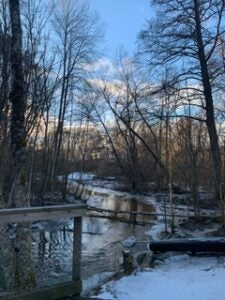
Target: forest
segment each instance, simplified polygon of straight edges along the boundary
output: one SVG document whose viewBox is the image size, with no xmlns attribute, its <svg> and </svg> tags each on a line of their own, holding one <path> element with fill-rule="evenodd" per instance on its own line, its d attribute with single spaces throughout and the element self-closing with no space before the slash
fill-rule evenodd
<svg viewBox="0 0 225 300">
<path fill-rule="evenodd" d="M 136 50 L 131 57 L 123 48 L 119 49 L 112 63 L 104 59 L 104 24 L 89 2 L 81 0 L 54 1 L 50 0 L 0 0 L 0 205 L 2 209 L 45 205 L 45 193 L 60 192 L 61 203 L 65 202 L 69 175 L 74 172 L 95 174 L 97 178 L 112 178 L 123 183 L 124 189 L 134 194 L 148 192 L 187 193 L 191 195 L 188 207 L 193 208 L 196 218 L 200 212 L 202 198 L 201 193 L 207 194 L 211 208 L 219 208 L 224 215 L 225 192 L 225 2 L 220 0 L 152 0 L 151 4 L 154 9 L 154 14 L 137 33 Z M 29 222 L 23 222 L 17 229 L 17 235 L 10 258 L 6 250 L 12 247 L 10 238 L 5 238 L 9 229 L 7 225 L 0 225 L 0 232 L 4 239 L 0 252 L 1 259 L 0 276 L 5 288 L 27 289 L 36 285 L 32 269 L 29 243 L 21 244 L 29 239 Z M 15 266 L 7 262 L 16 255 Z"/>
</svg>

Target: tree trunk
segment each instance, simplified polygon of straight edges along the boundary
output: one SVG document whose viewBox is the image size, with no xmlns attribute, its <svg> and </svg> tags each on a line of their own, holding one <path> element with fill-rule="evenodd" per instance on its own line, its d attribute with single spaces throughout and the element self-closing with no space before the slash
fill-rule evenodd
<svg viewBox="0 0 225 300">
<path fill-rule="evenodd" d="M 207 63 L 201 29 L 201 23 L 199 7 L 199 0 L 194 0 L 195 15 L 196 29 L 196 38 L 198 46 L 198 53 L 202 78 L 202 81 L 206 106 L 206 121 L 210 142 L 210 146 L 212 157 L 214 169 L 215 189 L 215 194 L 218 199 L 221 197 L 220 193 L 221 181 L 221 167 L 222 163 L 221 160 L 221 156 L 216 127 L 215 123 L 214 108 L 213 100 L 212 91 L 209 74 Z"/>
<path fill-rule="evenodd" d="M 28 177 L 26 172 L 25 163 L 26 131 L 25 133 L 25 118 L 26 106 L 24 77 L 22 59 L 22 32 L 20 16 L 20 5 L 19 0 L 9 0 L 9 4 L 12 36 L 11 47 L 11 60 L 12 82 L 12 89 L 10 94 L 10 98 L 12 105 L 11 134 L 11 146 L 13 170 L 13 181 L 10 196 L 9 205 L 13 207 L 20 207 L 29 206 L 28 187 Z M 34 274 L 32 267 L 30 235 L 30 227 L 28 222 L 22 222 L 15 228 L 16 234 L 14 241 L 15 271 L 14 276 L 15 280 L 14 285 L 17 290 L 28 289 L 34 287 L 35 283 Z"/>
</svg>

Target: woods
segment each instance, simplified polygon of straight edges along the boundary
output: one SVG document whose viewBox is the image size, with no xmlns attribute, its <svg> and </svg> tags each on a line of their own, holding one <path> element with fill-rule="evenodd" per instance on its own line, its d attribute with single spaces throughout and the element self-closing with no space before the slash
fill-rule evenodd
<svg viewBox="0 0 225 300">
<path fill-rule="evenodd" d="M 126 190 L 133 192 L 160 191 L 167 193 L 172 209 L 172 191 L 191 193 L 189 206 L 194 208 L 195 216 L 199 216 L 201 192 L 208 195 L 214 208 L 219 208 L 224 214 L 225 180 L 225 96 L 225 33 L 224 24 L 225 2 L 220 0 L 211 1 L 201 0 L 151 0 L 154 14 L 139 31 L 136 50 L 132 57 L 124 50 L 120 50 L 114 60 L 107 64 L 104 54 L 104 27 L 100 18 L 92 9 L 90 2 L 79 0 L 58 1 L 26 0 L 0 0 L 0 7 L 0 208 L 17 208 L 41 205 L 46 205 L 44 198 L 45 193 L 60 192 L 62 202 L 66 201 L 68 177 L 71 172 L 91 172 L 100 178 L 111 177 L 124 184 Z M 32 264 L 30 226 L 29 222 L 23 222 L 16 226 L 14 239 L 9 238 L 9 227 L 1 224 L 0 253 L 3 259 L 0 265 L 0 278 L 5 288 L 28 289 L 36 285 L 35 274 Z"/>
<path fill-rule="evenodd" d="M 222 198 L 221 183 L 221 156 L 216 126 L 214 106 L 214 99 L 218 91 L 218 85 L 223 79 L 223 73 L 221 62 L 224 58 L 220 55 L 223 47 L 223 25 L 224 5 L 223 1 L 216 1 L 212 3 L 205 1 L 196 0 L 196 1 L 161 1 L 153 1 L 157 8 L 158 16 L 160 16 L 160 23 L 152 22 L 147 29 L 142 32 L 140 36 L 142 43 L 141 51 L 149 62 L 150 65 L 155 65 L 166 64 L 168 68 L 172 64 L 176 66 L 175 73 L 170 80 L 180 85 L 180 89 L 183 89 L 183 82 L 185 82 L 185 89 L 193 87 L 193 92 L 188 97 L 193 97 L 197 91 L 199 97 L 203 100 L 202 106 L 205 117 L 205 122 L 207 127 L 214 171 L 214 184 L 216 196 Z"/>
</svg>

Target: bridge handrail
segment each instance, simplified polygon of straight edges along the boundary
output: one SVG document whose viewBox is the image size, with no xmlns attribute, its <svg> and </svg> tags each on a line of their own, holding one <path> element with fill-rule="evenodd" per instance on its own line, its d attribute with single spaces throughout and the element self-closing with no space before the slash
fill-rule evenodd
<svg viewBox="0 0 225 300">
<path fill-rule="evenodd" d="M 71 295 L 79 295 L 82 290 L 81 271 L 80 267 L 81 261 L 81 249 L 82 227 L 82 217 L 86 216 L 87 208 L 86 204 L 75 204 L 71 205 L 56 205 L 52 206 L 30 207 L 18 208 L 4 209 L 0 209 L 0 222 L 1 224 L 25 222 L 33 222 L 42 220 L 57 219 L 70 218 L 72 217 L 74 221 L 73 234 L 73 246 L 72 269 L 72 281 L 63 283 L 59 285 L 55 285 L 44 289 L 36 289 L 29 291 L 24 291 L 24 293 L 20 295 L 16 295 L 12 292 L 6 296 L 0 294 L 0 298 L 4 300 L 35 299 L 56 299 L 64 297 Z"/>
<path fill-rule="evenodd" d="M 33 222 L 43 220 L 56 219 L 61 218 L 80 217 L 85 216 L 87 211 L 87 204 L 74 204 L 72 205 L 60 205 L 48 206 L 32 207 L 16 208 L 4 209 L 0 209 L 0 223 L 15 223 L 25 221 L 29 221 Z"/>
</svg>

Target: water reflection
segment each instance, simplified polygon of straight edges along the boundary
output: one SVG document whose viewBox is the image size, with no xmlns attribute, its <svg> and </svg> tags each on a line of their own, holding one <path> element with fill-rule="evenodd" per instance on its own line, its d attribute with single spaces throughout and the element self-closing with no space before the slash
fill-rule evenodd
<svg viewBox="0 0 225 300">
<path fill-rule="evenodd" d="M 115 272 L 119 271 L 122 251 L 121 241 L 132 235 L 136 236 L 138 240 L 146 239 L 145 233 L 145 227 L 140 225 L 134 225 L 106 219 L 83 217 L 82 233 L 82 268 L 81 266 L 82 279 L 88 279 L 96 274 L 100 274 L 104 272 Z M 33 236 L 34 240 L 33 247 L 33 256 L 37 272 L 38 286 L 50 285 L 71 279 L 72 256 L 73 220 L 61 220 L 53 223 L 53 221 L 36 223 L 33 227 Z"/>
<path fill-rule="evenodd" d="M 109 210 L 114 212 L 105 212 L 104 215 L 107 216 L 112 217 L 118 220 L 125 221 L 136 222 L 141 224 L 145 223 L 149 224 L 154 218 L 152 214 L 154 210 L 153 206 L 148 202 L 150 197 L 138 196 L 132 197 L 128 194 L 129 195 L 111 195 L 99 197 L 101 196 L 97 195 L 96 197 L 92 197 L 87 203 L 92 207 L 96 207 L 105 210 Z M 93 210 L 91 214 L 96 216 L 100 216 L 103 214 Z M 137 214 L 132 214 L 128 212 L 137 212 Z M 146 197 L 146 202 L 144 201 Z M 146 215 L 146 213 L 149 214 L 150 215 Z"/>
</svg>

